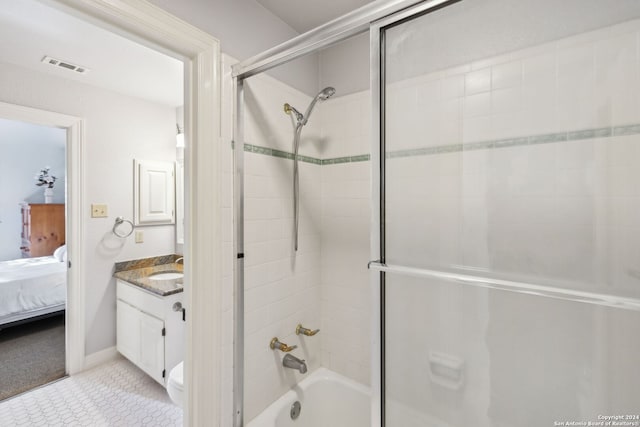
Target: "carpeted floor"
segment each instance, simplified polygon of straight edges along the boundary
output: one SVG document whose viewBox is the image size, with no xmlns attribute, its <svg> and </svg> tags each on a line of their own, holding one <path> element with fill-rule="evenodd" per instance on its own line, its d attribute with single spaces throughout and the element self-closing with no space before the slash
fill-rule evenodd
<svg viewBox="0 0 640 427">
<path fill-rule="evenodd" d="M 0 330 L 0 401 L 7 398 L 63 377 L 65 373 L 65 327 L 64 314 L 6 328 Z"/>
</svg>

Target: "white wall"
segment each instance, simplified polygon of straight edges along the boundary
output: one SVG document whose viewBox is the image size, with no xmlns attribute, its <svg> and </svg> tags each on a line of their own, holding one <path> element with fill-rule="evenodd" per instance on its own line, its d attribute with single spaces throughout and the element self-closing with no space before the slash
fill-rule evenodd
<svg viewBox="0 0 640 427">
<path fill-rule="evenodd" d="M 54 187 L 54 203 L 65 203 L 65 157 L 66 132 L 60 129 L 7 120 L 0 118 L 0 148 L 2 152 L 0 159 L 0 192 L 2 196 L 0 200 L 0 261 L 21 258 L 22 238 L 21 240 L 22 225 L 21 210 L 18 204 L 25 201 L 32 203 L 44 203 L 43 187 L 36 186 L 34 176 L 47 165 L 51 167 L 50 174 L 57 177 Z"/>
<path fill-rule="evenodd" d="M 331 86 L 336 88 L 338 97 L 358 92 L 369 90 L 370 78 L 370 46 L 369 33 L 368 31 L 360 35 L 355 36 L 323 50 L 319 54 L 319 68 L 320 88 Z"/>
<path fill-rule="evenodd" d="M 151 0 L 151 2 L 176 16 L 216 37 L 221 43 L 222 51 L 234 58 L 244 60 L 299 35 L 294 29 L 253 0 L 185 0 L 181 1 L 163 0 Z M 267 73 L 310 95 L 315 94 L 318 90 L 318 62 L 317 55 L 309 55 Z"/>
<path fill-rule="evenodd" d="M 130 219 L 133 215 L 133 158 L 166 161 L 175 161 L 175 108 L 156 104 L 31 71 L 7 64 L 0 64 L 0 101 L 81 117 L 86 120 L 85 136 L 86 140 L 84 188 L 84 245 L 86 263 L 84 282 L 86 298 L 86 355 L 115 345 L 115 282 L 112 277 L 114 262 L 173 253 L 175 248 L 174 226 L 144 227 L 145 242 L 136 245 L 130 237 L 121 245 L 110 233 L 115 217 L 121 215 Z M 90 203 L 108 203 L 109 218 L 90 218 Z"/>
<path fill-rule="evenodd" d="M 234 108 L 234 98 L 231 74 L 231 65 L 237 61 L 223 53 L 222 58 L 222 94 L 221 129 L 222 143 L 221 156 L 222 184 L 223 192 L 220 201 L 220 212 L 222 220 L 222 238 L 223 262 L 221 263 L 223 271 L 222 280 L 221 305 L 222 309 L 223 353 L 222 362 L 223 366 L 222 391 L 222 425 L 233 425 L 233 401 L 233 346 L 234 340 L 233 335 L 234 327 L 233 323 L 234 271 L 234 216 L 233 177 L 234 169 L 232 144 L 232 136 Z"/>
</svg>

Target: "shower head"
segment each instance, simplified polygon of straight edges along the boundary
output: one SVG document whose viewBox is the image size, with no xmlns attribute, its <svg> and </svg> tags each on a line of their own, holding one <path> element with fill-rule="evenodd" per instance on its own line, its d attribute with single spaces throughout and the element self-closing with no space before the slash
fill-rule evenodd
<svg viewBox="0 0 640 427">
<path fill-rule="evenodd" d="M 306 125 L 312 111 L 315 105 L 319 101 L 324 101 L 328 99 L 336 93 L 335 88 L 331 87 L 326 87 L 319 92 L 314 98 L 311 102 L 306 111 L 304 115 L 297 111 L 294 107 L 287 103 L 284 104 L 284 112 L 289 115 L 293 114 L 296 118 L 297 126 L 300 127 Z"/>
<path fill-rule="evenodd" d="M 327 87 L 322 90 L 322 91 L 318 93 L 317 97 L 321 100 L 324 101 L 328 99 L 335 94 L 336 90 L 332 87 Z"/>
<path fill-rule="evenodd" d="M 315 105 L 319 101 L 325 101 L 335 94 L 336 92 L 335 88 L 331 87 L 326 87 L 319 92 L 312 101 L 307 109 L 307 110 L 301 123 L 302 125 L 306 125 L 307 122 Z"/>
</svg>

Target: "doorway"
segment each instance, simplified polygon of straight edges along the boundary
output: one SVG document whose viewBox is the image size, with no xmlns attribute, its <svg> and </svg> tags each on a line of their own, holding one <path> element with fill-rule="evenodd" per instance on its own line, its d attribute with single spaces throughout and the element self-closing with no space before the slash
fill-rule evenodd
<svg viewBox="0 0 640 427">
<path fill-rule="evenodd" d="M 143 41 L 153 48 L 180 58 L 185 63 L 185 118 L 184 131 L 187 141 L 185 160 L 185 278 L 190 284 L 186 290 L 187 304 L 187 354 L 185 358 L 186 395 L 185 424 L 207 423 L 219 416 L 218 406 L 210 402 L 219 402 L 218 381 L 222 367 L 220 356 L 220 289 L 221 271 L 219 267 L 220 249 L 219 212 L 211 208 L 218 205 L 219 186 L 212 187 L 210 183 L 220 183 L 219 143 L 220 115 L 220 56 L 218 42 L 210 36 L 173 17 L 157 7 L 145 2 L 122 5 L 115 5 L 108 1 L 84 1 L 67 0 L 53 3 L 90 22 L 98 23 L 121 35 L 138 42 Z M 77 285 L 88 282 L 89 273 L 83 259 L 83 249 L 73 253 L 72 266 L 69 272 L 70 288 L 69 296 L 68 323 L 75 326 L 67 341 L 71 343 L 69 373 L 80 372 L 85 366 L 85 325 L 88 321 L 83 308 L 87 293 L 86 285 Z M 80 180 L 76 180 L 69 192 L 73 213 L 80 219 L 88 201 Z M 70 255 L 73 243 L 79 249 L 87 230 L 80 226 L 69 238 Z M 80 120 L 69 133 L 80 139 L 84 136 L 84 123 Z M 78 167 L 72 171 L 80 177 L 84 176 L 83 163 L 79 162 Z M 78 160 L 87 153 L 79 152 Z M 199 372 L 197 377 L 192 375 L 193 370 Z"/>
<path fill-rule="evenodd" d="M 2 383 L 0 390 L 0 401 L 62 377 L 66 374 L 65 351 L 65 313 L 67 280 L 66 229 L 66 131 L 62 129 L 0 118 L 0 142 L 4 154 L 0 162 L 0 185 L 3 198 L 0 208 L 0 349 L 0 358 L 3 362 Z"/>
</svg>

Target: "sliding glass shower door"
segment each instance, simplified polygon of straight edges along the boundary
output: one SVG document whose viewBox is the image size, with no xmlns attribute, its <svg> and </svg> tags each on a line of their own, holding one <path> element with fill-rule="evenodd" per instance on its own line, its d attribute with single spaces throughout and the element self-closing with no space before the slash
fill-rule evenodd
<svg viewBox="0 0 640 427">
<path fill-rule="evenodd" d="M 472 426 L 539 427 L 613 421 L 613 416 L 633 427 L 640 424 L 640 135 L 640 5 L 637 1 L 564 1 L 487 0 L 454 2 L 434 8 L 423 5 L 374 26 L 373 48 L 380 49 L 380 88 L 373 88 L 380 97 L 380 219 L 381 261 L 372 267 L 381 271 L 383 335 L 382 367 L 383 425 L 390 427 Z"/>
</svg>

